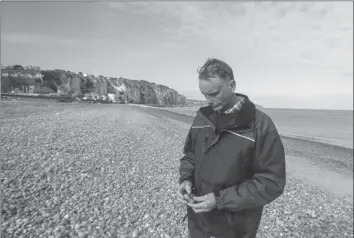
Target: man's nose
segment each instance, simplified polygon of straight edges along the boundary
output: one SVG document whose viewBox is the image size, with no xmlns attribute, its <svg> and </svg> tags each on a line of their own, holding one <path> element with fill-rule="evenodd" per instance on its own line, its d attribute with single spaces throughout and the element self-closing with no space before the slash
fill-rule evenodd
<svg viewBox="0 0 354 238">
<path fill-rule="evenodd" d="M 212 105 L 212 100 L 209 98 L 206 99 L 208 105 Z"/>
</svg>

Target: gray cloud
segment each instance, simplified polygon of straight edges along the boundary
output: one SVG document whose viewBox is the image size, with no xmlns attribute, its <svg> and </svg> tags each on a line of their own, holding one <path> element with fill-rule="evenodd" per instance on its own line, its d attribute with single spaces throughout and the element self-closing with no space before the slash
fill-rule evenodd
<svg viewBox="0 0 354 238">
<path fill-rule="evenodd" d="M 27 59 L 36 60 L 44 65 L 54 64 L 79 65 L 87 71 L 103 62 L 99 67 L 113 75 L 117 72 L 136 77 L 148 77 L 175 85 L 186 84 L 190 78 L 195 78 L 195 69 L 209 56 L 215 56 L 223 59 L 233 66 L 239 80 L 240 90 L 258 92 L 265 90 L 269 93 L 278 93 L 302 95 L 311 94 L 311 90 L 303 92 L 303 88 L 317 88 L 318 92 L 331 92 L 335 79 L 337 92 L 347 93 L 352 84 L 353 46 L 353 26 L 352 3 L 332 3 L 314 2 L 308 3 L 286 2 L 240 2 L 110 2 L 72 3 L 62 2 L 52 3 L 14 3 L 2 10 L 2 43 L 4 49 L 1 54 L 2 59 L 20 60 Z M 164 59 L 164 71 L 153 72 L 148 64 L 160 63 Z M 181 68 L 179 74 L 167 76 L 169 69 Z M 26 52 L 26 56 L 17 57 L 15 53 L 18 48 L 20 52 Z M 58 60 L 70 55 L 75 62 Z M 130 68 L 132 64 L 140 64 L 139 71 Z M 53 54 L 57 55 L 57 62 L 50 58 Z M 38 56 L 37 52 L 43 50 L 42 43 L 46 50 Z M 117 61 L 122 67 L 116 70 Z M 197 84 L 190 86 L 197 88 Z"/>
<path fill-rule="evenodd" d="M 44 44 L 48 45 L 59 44 L 65 46 L 69 46 L 73 44 L 77 44 L 81 41 L 75 39 L 71 39 L 52 37 L 49 36 L 44 34 L 40 34 L 32 33 L 34 34 L 24 33 L 10 33 L 2 36 L 1 39 L 2 41 L 12 43 L 30 44 L 35 45 L 44 45 Z"/>
</svg>

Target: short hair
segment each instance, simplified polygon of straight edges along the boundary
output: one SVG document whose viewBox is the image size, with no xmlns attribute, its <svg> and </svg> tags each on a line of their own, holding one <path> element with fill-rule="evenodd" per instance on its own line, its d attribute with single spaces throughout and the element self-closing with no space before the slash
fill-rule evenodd
<svg viewBox="0 0 354 238">
<path fill-rule="evenodd" d="M 211 77 L 213 77 L 217 76 L 222 79 L 226 79 L 227 76 L 230 76 L 231 80 L 234 80 L 234 76 L 232 68 L 226 63 L 225 62 L 215 58 L 208 58 L 202 67 L 197 70 L 198 74 L 199 74 L 198 79 L 203 80 L 207 80 Z"/>
</svg>

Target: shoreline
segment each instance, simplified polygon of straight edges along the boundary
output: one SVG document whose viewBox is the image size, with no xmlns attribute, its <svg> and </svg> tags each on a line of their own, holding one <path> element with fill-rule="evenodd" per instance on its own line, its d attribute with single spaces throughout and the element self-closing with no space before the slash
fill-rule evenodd
<svg viewBox="0 0 354 238">
<path fill-rule="evenodd" d="M 294 139 L 311 142 L 320 144 L 326 146 L 328 146 L 341 149 L 349 150 L 353 151 L 353 148 L 351 148 L 347 146 L 336 143 L 335 143 L 328 141 L 324 141 L 320 139 L 312 137 L 308 137 L 294 134 L 282 133 L 280 132 L 281 137 L 292 139 Z"/>
<path fill-rule="evenodd" d="M 338 143 L 337 143 L 330 141 L 326 141 L 322 139 L 314 137 L 310 137 L 296 134 L 288 133 L 283 133 L 279 131 L 279 133 L 282 137 L 290 139 L 294 139 L 313 143 L 317 143 L 321 145 L 333 147 L 332 148 L 344 149 L 344 150 L 352 152 L 353 151 L 353 147 L 349 147 L 349 146 Z M 158 110 L 163 110 L 166 112 L 171 113 L 185 117 L 187 117 L 192 123 L 194 116 L 191 115 L 187 113 L 175 111 L 173 110 L 169 110 L 169 107 L 157 107 L 152 105 L 140 104 L 125 104 L 125 105 L 141 107 L 150 108 Z M 24 101 L 29 99 L 31 100 L 28 101 L 32 101 L 31 99 L 35 99 L 33 101 L 41 100 L 45 101 L 45 99 L 50 99 L 47 101 L 56 102 L 56 98 L 44 98 L 32 97 L 28 97 L 24 99 L 26 100 L 21 100 L 19 101 Z M 170 108 L 175 108 L 179 106 L 174 106 L 176 107 L 172 107 Z M 12 100 L 8 101 L 6 102 L 11 102 Z M 1 102 L 5 102 L 7 101 L 3 101 Z M 117 105 L 121 105 L 123 104 L 119 104 Z M 111 104 L 114 105 L 116 104 Z M 291 110 L 293 109 L 288 109 Z"/>
<path fill-rule="evenodd" d="M 350 178 L 352 177 L 353 161 L 353 149 L 348 148 L 305 138 L 285 136 L 280 133 L 288 163 L 293 165 L 301 171 L 309 170 L 311 169 L 305 167 L 311 166 L 316 169 L 314 173 L 318 173 L 321 174 L 320 169 L 322 168 L 333 174 L 338 174 L 345 177 Z M 184 124 L 187 131 L 194 120 L 194 117 L 167 110 L 162 110 L 158 108 L 148 107 L 150 106 L 130 106 L 130 108 L 135 108 L 151 115 L 157 118 L 164 119 L 168 118 L 169 120 L 179 122 Z M 296 166 L 299 161 L 305 160 L 307 165 L 303 168 Z M 316 179 L 317 182 L 322 179 Z"/>
<path fill-rule="evenodd" d="M 285 138 L 301 140 L 302 141 L 307 141 L 313 143 L 317 143 L 325 146 L 329 146 L 333 148 L 335 148 L 353 151 L 353 148 L 348 146 L 337 143 L 336 143 L 329 141 L 325 141 L 319 138 L 300 135 L 288 133 L 285 133 L 279 132 L 280 136 Z M 167 108 L 161 108 L 147 105 L 131 104 L 131 105 L 143 107 L 153 108 L 162 110 L 172 113 L 188 117 L 189 118 L 193 119 L 195 117 L 185 113 L 170 110 Z"/>
</svg>

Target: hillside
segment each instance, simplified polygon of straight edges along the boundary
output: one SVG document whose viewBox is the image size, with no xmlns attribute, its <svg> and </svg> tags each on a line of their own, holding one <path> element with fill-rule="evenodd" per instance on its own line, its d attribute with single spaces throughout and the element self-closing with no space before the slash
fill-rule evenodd
<svg viewBox="0 0 354 238">
<path fill-rule="evenodd" d="M 160 85 L 142 80 L 135 80 L 121 77 L 117 78 L 113 77 L 107 77 L 100 75 L 99 76 L 62 70 L 61 69 L 47 70 L 42 70 L 38 67 L 31 67 L 25 68 L 19 65 L 7 66 L 2 67 L 1 78 L 1 92 L 10 92 L 16 89 L 23 92 L 45 94 L 54 93 L 70 95 L 74 97 L 81 97 L 86 93 L 96 93 L 100 95 L 107 95 L 108 93 L 117 94 L 124 96 L 128 102 L 133 103 L 154 105 L 158 106 L 177 105 L 184 105 L 186 101 L 186 97 L 180 94 L 175 90 L 163 85 Z"/>
</svg>

